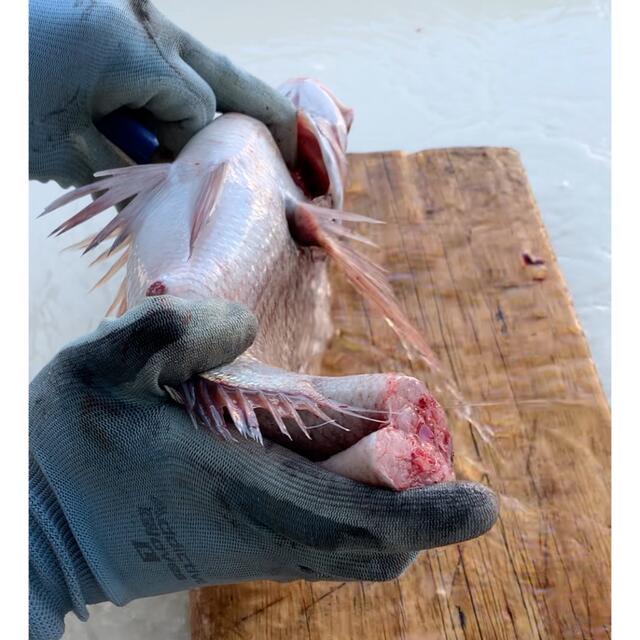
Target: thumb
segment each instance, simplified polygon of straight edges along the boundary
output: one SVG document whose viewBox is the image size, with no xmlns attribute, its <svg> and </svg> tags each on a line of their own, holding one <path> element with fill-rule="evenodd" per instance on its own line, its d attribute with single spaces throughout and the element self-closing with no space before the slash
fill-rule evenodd
<svg viewBox="0 0 640 640">
<path fill-rule="evenodd" d="M 195 374 L 217 367 L 233 360 L 250 346 L 255 336 L 257 324 L 252 314 L 240 304 L 217 300 L 192 302 L 169 296 L 153 296 L 115 320 L 104 320 L 93 334 L 72 344 L 65 351 L 66 358 L 79 363 L 85 369 L 90 369 L 92 374 L 113 384 L 133 384 L 140 389 L 155 394 L 163 394 L 162 386 L 180 384 Z"/>
<path fill-rule="evenodd" d="M 228 451 L 226 460 L 233 460 L 227 471 L 227 483 L 220 489 L 226 504 L 233 505 L 237 512 L 251 513 L 254 520 L 286 538 L 317 549 L 369 552 L 405 553 L 453 544 L 477 537 L 489 530 L 496 521 L 499 510 L 499 497 L 488 487 L 476 483 L 459 481 L 436 484 L 421 488 L 397 492 L 369 486 L 329 473 L 315 464 L 278 445 L 268 444 L 263 447 L 238 447 L 236 442 L 223 445 Z M 245 486 L 248 490 L 237 492 L 237 486 Z M 208 455 L 203 446 L 200 455 Z"/>
<path fill-rule="evenodd" d="M 73 137 L 72 144 L 74 151 L 71 160 L 72 171 L 71 182 L 76 186 L 82 186 L 93 181 L 95 172 L 103 170 L 128 166 L 132 164 L 132 160 L 98 131 L 93 123 L 89 123 L 83 130 Z"/>
</svg>

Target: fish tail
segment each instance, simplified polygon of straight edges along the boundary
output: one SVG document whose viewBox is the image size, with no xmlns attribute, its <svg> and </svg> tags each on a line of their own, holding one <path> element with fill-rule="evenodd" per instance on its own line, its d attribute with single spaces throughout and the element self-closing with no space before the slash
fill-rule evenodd
<svg viewBox="0 0 640 640">
<path fill-rule="evenodd" d="M 398 490 L 453 479 L 452 443 L 444 411 L 420 381 L 412 377 L 394 373 L 331 377 L 300 374 L 268 366 L 244 354 L 234 362 L 196 377 L 177 388 L 167 388 L 169 396 L 184 405 L 196 428 L 203 427 L 231 441 L 237 434 L 263 444 L 263 437 L 321 464 L 325 469 L 355 480 Z"/>
<path fill-rule="evenodd" d="M 363 244 L 375 246 L 372 241 L 346 228 L 342 222 L 384 223 L 381 221 L 358 214 L 316 206 L 310 203 L 295 203 L 290 216 L 290 228 L 295 239 L 301 244 L 321 247 L 326 253 L 332 257 L 354 287 L 363 297 L 379 309 L 401 340 L 413 346 L 421 355 L 433 371 L 440 372 L 441 366 L 421 333 L 413 326 L 400 306 L 387 279 L 385 270 L 355 248 L 345 243 L 342 238 L 347 238 Z"/>
</svg>

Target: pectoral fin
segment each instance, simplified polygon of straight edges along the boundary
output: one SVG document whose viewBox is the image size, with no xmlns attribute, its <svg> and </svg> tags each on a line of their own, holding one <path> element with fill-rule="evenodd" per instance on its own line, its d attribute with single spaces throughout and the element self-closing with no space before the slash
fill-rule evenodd
<svg viewBox="0 0 640 640">
<path fill-rule="evenodd" d="M 441 367 L 422 334 L 413 326 L 400 306 L 386 278 L 384 270 L 365 255 L 342 241 L 345 237 L 369 245 L 373 244 L 370 240 L 345 228 L 342 222 L 354 222 L 378 224 L 382 222 L 359 214 L 321 207 L 305 202 L 291 204 L 289 215 L 289 224 L 292 235 L 297 242 L 304 246 L 318 246 L 334 259 L 336 263 L 359 293 L 379 309 L 399 337 L 417 349 L 433 370 L 439 371 Z"/>
</svg>

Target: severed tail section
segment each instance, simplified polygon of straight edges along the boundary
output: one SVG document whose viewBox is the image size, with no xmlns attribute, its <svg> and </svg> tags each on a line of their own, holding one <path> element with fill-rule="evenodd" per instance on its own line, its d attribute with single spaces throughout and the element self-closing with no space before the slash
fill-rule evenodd
<svg viewBox="0 0 640 640">
<path fill-rule="evenodd" d="M 284 446 L 312 461 L 318 462 L 324 469 L 360 482 L 399 490 L 453 479 L 452 444 L 443 410 L 421 382 L 412 377 L 394 373 L 371 374 L 337 377 L 314 376 L 287 371 L 267 365 L 246 354 L 229 364 L 195 377 L 178 389 L 167 389 L 172 398 L 184 404 L 196 428 L 202 426 L 228 440 L 235 440 L 234 433 L 262 444 L 264 438 Z"/>
<path fill-rule="evenodd" d="M 339 267 L 359 293 L 377 307 L 400 338 L 417 349 L 433 371 L 440 372 L 441 366 L 424 338 L 408 319 L 399 304 L 387 280 L 385 271 L 360 252 L 340 240 L 346 238 L 365 244 L 376 246 L 370 239 L 346 229 L 342 222 L 362 222 L 379 224 L 383 222 L 358 214 L 321 207 L 310 203 L 297 203 L 292 206 L 289 218 L 292 235 L 300 244 L 320 247 L 335 260 Z"/>
</svg>

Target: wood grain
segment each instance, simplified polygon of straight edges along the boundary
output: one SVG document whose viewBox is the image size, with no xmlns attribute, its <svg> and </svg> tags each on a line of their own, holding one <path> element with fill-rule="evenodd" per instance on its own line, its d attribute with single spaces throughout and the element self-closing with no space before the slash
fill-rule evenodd
<svg viewBox="0 0 640 640">
<path fill-rule="evenodd" d="M 472 148 L 426 151 L 415 154 L 387 153 L 352 155 L 347 209 L 384 218 L 389 224 L 366 229 L 380 245 L 369 253 L 390 271 L 396 293 L 413 321 L 425 334 L 446 369 L 474 409 L 477 420 L 492 431 L 491 436 L 448 411 L 454 440 L 457 476 L 486 483 L 501 495 L 501 517 L 492 531 L 477 540 L 425 553 L 401 578 L 387 583 L 254 583 L 201 589 L 191 595 L 191 623 L 193 640 L 230 639 L 420 639 L 610 638 L 610 411 L 518 155 L 511 149 Z M 333 317 L 338 330 L 322 365 L 324 374 L 343 374 L 393 370 L 407 371 L 434 385 L 438 382 L 419 363 L 407 361 L 386 324 L 334 273 Z"/>
</svg>

